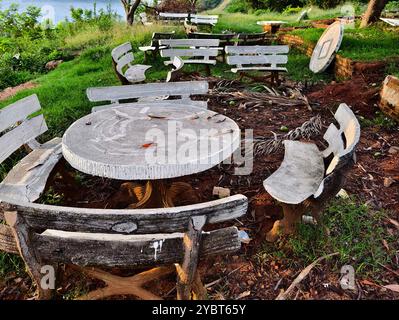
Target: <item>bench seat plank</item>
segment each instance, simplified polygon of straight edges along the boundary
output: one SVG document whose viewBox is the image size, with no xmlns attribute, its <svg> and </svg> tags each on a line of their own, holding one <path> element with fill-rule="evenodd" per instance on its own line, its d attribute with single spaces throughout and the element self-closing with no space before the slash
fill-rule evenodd
<svg viewBox="0 0 399 320">
<path fill-rule="evenodd" d="M 45 187 L 48 178 L 51 172 L 62 156 L 61 147 L 61 138 L 56 138 L 40 146 L 40 148 L 34 150 L 21 160 L 8 174 L 4 180 L 0 183 L 0 198 L 6 197 L 6 198 L 21 202 L 33 202 L 40 197 Z"/>
<path fill-rule="evenodd" d="M 217 60 L 204 60 L 198 59 L 200 60 L 184 60 L 184 64 L 203 64 L 216 65 Z M 174 63 L 171 61 L 165 61 L 164 64 L 166 65 L 170 65 Z"/>
<path fill-rule="evenodd" d="M 47 230 L 43 234 L 35 235 L 34 241 L 36 250 L 45 261 L 68 263 L 84 266 L 120 267 L 133 266 L 145 266 L 162 265 L 174 263 L 180 263 L 183 259 L 184 252 L 183 243 L 184 233 L 160 234 L 137 236 L 92 234 L 74 233 L 51 230 Z M 238 235 L 238 229 L 235 227 L 230 227 L 209 232 L 204 232 L 202 237 L 203 241 L 201 245 L 201 257 L 212 255 L 219 255 L 234 252 L 240 249 L 241 245 Z"/>
<path fill-rule="evenodd" d="M 236 73 L 242 71 L 273 71 L 284 72 L 288 72 L 287 68 L 281 67 L 242 67 L 240 68 L 235 68 L 231 69 L 231 72 Z"/>
<path fill-rule="evenodd" d="M 324 164 L 323 157 L 316 145 L 310 143 L 306 143 L 295 141 L 285 141 L 285 156 L 280 168 L 264 181 L 264 186 L 267 192 L 274 198 L 283 203 L 292 204 L 299 204 L 314 194 L 318 189 L 324 177 Z"/>
<path fill-rule="evenodd" d="M 152 67 L 151 66 L 143 65 L 137 64 L 139 65 L 134 65 L 128 68 L 125 73 L 125 76 L 128 81 L 133 83 L 136 82 L 140 82 L 145 80 L 146 79 L 145 74 L 146 70 L 147 70 Z"/>
</svg>

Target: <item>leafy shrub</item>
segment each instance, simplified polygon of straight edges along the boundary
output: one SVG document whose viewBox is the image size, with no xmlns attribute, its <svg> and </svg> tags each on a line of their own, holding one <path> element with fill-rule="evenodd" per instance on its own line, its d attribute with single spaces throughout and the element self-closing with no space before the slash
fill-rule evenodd
<svg viewBox="0 0 399 320">
<path fill-rule="evenodd" d="M 283 10 L 283 14 L 290 15 L 294 15 L 299 13 L 304 9 L 300 7 L 293 7 L 290 5 L 288 6 Z"/>
<path fill-rule="evenodd" d="M 230 2 L 230 4 L 226 9 L 227 12 L 232 13 L 247 13 L 249 8 L 247 3 L 245 1 L 239 0 L 234 0 Z"/>
<path fill-rule="evenodd" d="M 111 49 L 107 46 L 98 46 L 96 47 L 90 48 L 85 50 L 81 55 L 82 58 L 84 58 L 88 59 L 92 61 L 98 61 L 102 59 L 104 57 L 110 55 L 110 53 Z"/>
</svg>

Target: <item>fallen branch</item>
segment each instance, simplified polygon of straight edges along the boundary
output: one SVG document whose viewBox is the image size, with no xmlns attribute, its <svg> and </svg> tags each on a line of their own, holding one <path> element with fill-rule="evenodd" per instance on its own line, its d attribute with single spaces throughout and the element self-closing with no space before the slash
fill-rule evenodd
<svg viewBox="0 0 399 320">
<path fill-rule="evenodd" d="M 287 289 L 287 290 L 281 293 L 277 296 L 276 300 L 286 300 L 289 295 L 294 288 L 306 277 L 315 266 L 321 262 L 321 261 L 333 256 L 339 255 L 339 251 L 334 253 L 323 256 L 319 258 L 309 265 L 304 269 L 301 272 L 297 277 Z"/>
</svg>

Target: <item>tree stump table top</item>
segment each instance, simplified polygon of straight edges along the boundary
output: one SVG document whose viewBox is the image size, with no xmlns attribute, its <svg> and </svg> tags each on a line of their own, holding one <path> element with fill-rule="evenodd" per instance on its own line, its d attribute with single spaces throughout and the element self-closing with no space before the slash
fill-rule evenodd
<svg viewBox="0 0 399 320">
<path fill-rule="evenodd" d="M 63 155 L 72 167 L 87 174 L 121 180 L 154 180 L 178 177 L 192 174 L 204 171 L 228 159 L 240 145 L 240 131 L 238 125 L 228 117 L 214 112 L 193 106 L 175 103 L 171 100 L 159 105 L 141 103 L 111 108 L 85 116 L 74 123 L 64 134 L 62 144 Z"/>
<path fill-rule="evenodd" d="M 309 67 L 311 71 L 315 73 L 319 73 L 325 71 L 335 58 L 335 54 L 339 49 L 342 42 L 344 32 L 344 28 L 343 24 L 339 20 L 329 26 L 324 32 L 320 38 L 316 46 L 313 51 Z"/>
</svg>

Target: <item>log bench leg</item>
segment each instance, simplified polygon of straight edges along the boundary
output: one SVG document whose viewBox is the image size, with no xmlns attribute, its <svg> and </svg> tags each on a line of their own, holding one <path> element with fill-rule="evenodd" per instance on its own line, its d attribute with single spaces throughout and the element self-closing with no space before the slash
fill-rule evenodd
<svg viewBox="0 0 399 320">
<path fill-rule="evenodd" d="M 118 295 L 133 295 L 144 300 L 162 300 L 162 298 L 142 288 L 148 282 L 158 279 L 163 276 L 174 272 L 174 267 L 159 267 L 138 274 L 130 277 L 124 277 L 116 276 L 102 270 L 91 268 L 78 268 L 83 272 L 89 276 L 103 281 L 106 283 L 106 287 L 92 291 L 85 295 L 79 297 L 78 300 L 96 300 Z"/>
<path fill-rule="evenodd" d="M 31 242 L 32 232 L 27 224 L 22 217 L 18 215 L 16 211 L 4 212 L 4 217 L 8 225 L 10 226 L 16 242 L 19 253 L 24 261 L 27 269 L 27 271 L 34 282 L 36 286 L 37 294 L 37 298 L 40 300 L 46 300 L 51 299 L 54 293 L 54 289 L 47 289 L 43 287 L 41 282 L 45 275 L 41 273 L 42 267 L 44 266 L 37 257 Z M 55 271 L 56 267 L 52 266 Z M 54 276 L 57 274 L 54 272 Z"/>
<path fill-rule="evenodd" d="M 268 232 L 266 236 L 266 240 L 270 242 L 274 242 L 278 239 L 279 235 L 289 235 L 294 233 L 296 229 L 298 223 L 300 222 L 305 210 L 304 206 L 301 204 L 298 205 L 282 204 L 284 215 L 283 219 L 275 222 L 272 230 Z"/>
<path fill-rule="evenodd" d="M 199 258 L 202 230 L 206 222 L 206 216 L 198 216 L 190 218 L 189 228 L 188 232 L 184 236 L 183 242 L 185 249 L 184 259 L 182 265 L 176 264 L 177 274 L 177 300 L 191 300 L 192 294 L 193 282 L 195 281 L 197 289 L 201 287 L 199 275 L 197 273 L 197 267 Z M 199 289 L 200 292 L 197 297 L 204 295 L 204 289 Z"/>
</svg>

